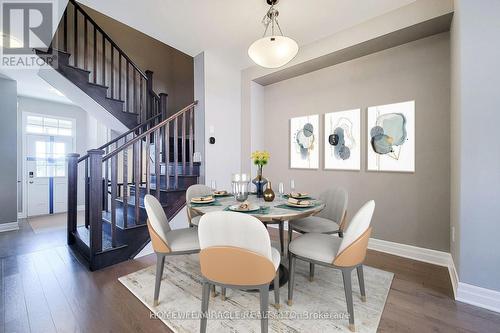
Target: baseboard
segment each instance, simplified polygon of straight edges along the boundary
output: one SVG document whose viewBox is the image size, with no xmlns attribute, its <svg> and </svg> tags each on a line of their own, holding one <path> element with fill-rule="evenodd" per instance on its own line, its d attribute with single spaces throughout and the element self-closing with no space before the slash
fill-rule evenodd
<svg viewBox="0 0 500 333">
<path fill-rule="evenodd" d="M 497 291 L 479 287 L 465 283 L 459 282 L 458 284 L 456 300 L 462 302 L 483 308 L 500 313 L 500 291 Z"/>
<path fill-rule="evenodd" d="M 369 249 L 391 254 L 419 261 L 441 266 L 448 267 L 454 264 L 450 253 L 419 247 L 398 243 L 378 239 L 370 238 L 368 246 Z"/>
<path fill-rule="evenodd" d="M 0 224 L 0 232 L 4 232 L 11 231 L 19 230 L 19 225 L 17 221 L 16 222 L 4 223 Z"/>
<path fill-rule="evenodd" d="M 18 219 L 22 219 L 27 218 L 27 216 L 25 212 L 18 212 Z"/>
</svg>

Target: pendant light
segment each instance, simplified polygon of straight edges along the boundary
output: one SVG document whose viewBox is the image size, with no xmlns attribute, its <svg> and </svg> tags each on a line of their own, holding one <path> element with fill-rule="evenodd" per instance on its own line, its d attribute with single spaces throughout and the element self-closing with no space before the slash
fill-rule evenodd
<svg viewBox="0 0 500 333">
<path fill-rule="evenodd" d="M 299 47 L 296 41 L 288 37 L 284 36 L 277 19 L 279 12 L 274 6 L 278 3 L 278 0 L 266 0 L 270 7 L 268 11 L 262 20 L 265 27 L 265 29 L 263 37 L 257 40 L 249 46 L 248 53 L 249 57 L 258 65 L 267 68 L 277 68 L 283 66 L 292 60 L 297 55 Z M 270 26 L 270 36 L 267 35 Z M 279 34 L 274 33 L 279 31 Z"/>
</svg>

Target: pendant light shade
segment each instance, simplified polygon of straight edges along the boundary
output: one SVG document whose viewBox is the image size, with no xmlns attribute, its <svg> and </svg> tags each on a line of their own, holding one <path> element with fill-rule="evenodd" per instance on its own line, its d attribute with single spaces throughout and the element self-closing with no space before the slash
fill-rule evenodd
<svg viewBox="0 0 500 333">
<path fill-rule="evenodd" d="M 283 66 L 292 60 L 298 54 L 299 47 L 296 41 L 283 35 L 278 21 L 279 11 L 273 7 L 279 0 L 267 0 L 267 3 L 271 6 L 262 20 L 262 22 L 265 27 L 264 36 L 251 44 L 248 50 L 249 57 L 258 65 L 267 68 L 277 68 Z M 270 29 L 270 36 L 266 36 L 266 35 Z M 279 31 L 279 35 L 275 34 L 275 30 Z"/>
<path fill-rule="evenodd" d="M 299 47 L 297 43 L 292 38 L 281 36 L 268 36 L 257 40 L 249 47 L 248 52 L 249 57 L 258 65 L 267 68 L 277 68 L 283 66 L 292 60 L 297 55 Z"/>
</svg>

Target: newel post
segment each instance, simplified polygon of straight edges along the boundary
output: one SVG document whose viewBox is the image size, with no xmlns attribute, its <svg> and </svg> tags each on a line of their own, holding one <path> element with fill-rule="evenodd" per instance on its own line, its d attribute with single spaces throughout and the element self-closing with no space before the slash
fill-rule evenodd
<svg viewBox="0 0 500 333">
<path fill-rule="evenodd" d="M 164 93 L 160 93 L 159 95 L 160 99 L 160 111 L 162 115 L 162 120 L 163 120 L 167 119 L 168 115 L 168 109 L 167 111 L 168 105 L 168 94 Z"/>
<path fill-rule="evenodd" d="M 91 261 L 93 255 L 102 251 L 102 196 L 103 192 L 102 159 L 105 152 L 102 150 L 93 149 L 88 151 L 89 159 L 89 201 L 85 204 L 89 205 L 90 238 Z"/>
<path fill-rule="evenodd" d="M 78 194 L 77 196 L 78 190 L 77 186 L 78 182 L 78 160 L 81 155 L 72 153 L 67 155 L 68 165 L 68 189 L 67 193 L 68 197 L 67 204 L 67 244 L 69 245 L 74 244 L 75 240 L 74 232 L 76 232 L 77 224 L 77 208 L 78 204 L 77 202 Z"/>
</svg>

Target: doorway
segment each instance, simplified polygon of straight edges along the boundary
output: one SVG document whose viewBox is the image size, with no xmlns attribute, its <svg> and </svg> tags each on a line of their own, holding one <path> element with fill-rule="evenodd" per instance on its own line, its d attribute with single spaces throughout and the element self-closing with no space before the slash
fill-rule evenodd
<svg viewBox="0 0 500 333">
<path fill-rule="evenodd" d="M 30 114 L 24 114 L 25 144 L 24 154 L 25 168 L 26 211 L 27 217 L 61 213 L 67 211 L 67 170 L 66 155 L 74 151 L 74 119 L 62 119 L 49 116 Z"/>
</svg>

